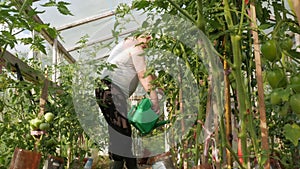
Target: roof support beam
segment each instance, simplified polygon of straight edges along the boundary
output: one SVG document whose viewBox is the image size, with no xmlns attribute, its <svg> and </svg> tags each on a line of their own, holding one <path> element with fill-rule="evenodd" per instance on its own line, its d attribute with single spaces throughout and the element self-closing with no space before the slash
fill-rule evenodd
<svg viewBox="0 0 300 169">
<path fill-rule="evenodd" d="M 114 38 L 113 36 L 108 36 L 110 37 L 106 37 L 93 41 L 86 44 L 85 45 L 84 47 L 88 47 L 94 45 L 98 43 L 100 43 L 110 40 Z M 68 49 L 68 52 L 72 52 L 79 49 L 83 48 L 83 47 L 79 45 L 77 46 L 76 46 L 72 48 Z M 129 30 L 120 34 L 120 36 L 126 35 L 131 33 L 135 31 L 137 29 L 135 28 L 130 30 Z"/>
<path fill-rule="evenodd" d="M 1 57 L 3 54 L 3 58 L 0 61 L 0 65 L 4 65 L 5 67 L 9 67 L 11 71 L 16 72 L 17 70 L 16 66 L 17 67 L 18 66 L 21 71 L 22 75 L 25 79 L 34 83 L 40 83 L 45 79 L 44 75 L 40 72 L 32 68 L 26 63 L 9 52 L 8 51 L 4 51 L 4 54 L 0 49 L 0 53 Z"/>
</svg>

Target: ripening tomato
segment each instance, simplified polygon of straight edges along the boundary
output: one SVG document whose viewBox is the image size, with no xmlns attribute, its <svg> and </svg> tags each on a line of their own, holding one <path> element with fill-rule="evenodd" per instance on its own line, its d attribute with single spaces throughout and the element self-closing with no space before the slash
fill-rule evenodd
<svg viewBox="0 0 300 169">
<path fill-rule="evenodd" d="M 267 60 L 271 62 L 275 62 L 279 60 L 280 60 L 281 56 L 281 52 L 279 47 L 278 46 L 277 42 L 273 39 L 271 40 L 269 40 L 265 42 L 265 43 L 261 45 L 261 50 L 263 57 L 267 59 Z"/>
</svg>

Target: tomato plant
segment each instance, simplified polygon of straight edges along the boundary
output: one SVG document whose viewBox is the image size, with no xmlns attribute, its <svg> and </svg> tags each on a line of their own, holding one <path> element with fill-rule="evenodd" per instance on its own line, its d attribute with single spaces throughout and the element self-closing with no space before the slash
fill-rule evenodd
<svg viewBox="0 0 300 169">
<path fill-rule="evenodd" d="M 219 111 L 215 113 L 219 120 L 214 123 L 215 134 L 211 136 L 215 143 L 214 147 L 216 151 L 212 154 L 204 152 L 207 141 L 200 141 L 201 132 L 205 131 L 202 125 L 210 114 L 205 112 L 212 112 L 207 105 L 212 104 L 210 101 L 214 99 L 207 99 L 209 86 L 208 74 L 203 65 L 202 58 L 209 57 L 211 53 L 203 52 L 204 56 L 199 56 L 186 47 L 181 45 L 173 39 L 167 38 L 163 35 L 153 41 L 154 46 L 165 51 L 173 52 L 176 57 L 181 57 L 190 68 L 201 89 L 199 98 L 201 103 L 196 124 L 191 130 L 197 130 L 194 135 L 189 134 L 184 138 L 182 143 L 175 146 L 174 151 L 178 153 L 178 168 L 184 168 L 184 164 L 191 168 L 198 164 L 203 159 L 217 168 L 224 168 L 223 164 L 227 166 L 237 163 L 243 168 L 263 168 L 263 163 L 267 161 L 266 152 L 270 153 L 271 157 L 276 156 L 271 160 L 278 162 L 286 168 L 299 168 L 299 148 L 294 146 L 286 139 L 281 131 L 289 131 L 287 136 L 293 136 L 295 131 L 291 130 L 300 128 L 286 125 L 298 123 L 299 119 L 294 114 L 299 110 L 297 101 L 299 96 L 292 95 L 287 102 L 287 95 L 274 90 L 280 88 L 285 88 L 287 84 L 286 74 L 290 74 L 294 68 L 289 59 L 293 59 L 295 63 L 299 63 L 299 53 L 292 46 L 291 39 L 282 36 L 289 32 L 297 35 L 300 31 L 294 14 L 286 8 L 286 1 L 273 1 L 267 0 L 255 1 L 221 1 L 214 0 L 210 1 L 196 0 L 189 1 L 183 0 L 155 0 L 151 1 L 145 0 L 136 0 L 131 7 L 138 10 L 155 11 L 161 16 L 167 14 L 180 16 L 192 22 L 212 42 L 207 45 L 212 46 L 220 60 L 228 62 L 227 75 L 229 71 L 234 72 L 235 77 L 230 77 L 229 83 L 233 90 L 228 91 L 229 104 L 228 111 Z M 41 88 L 39 84 L 33 85 L 29 83 L 3 78 L 0 82 L 0 108 L 1 112 L 0 125 L 0 152 L 0 164 L 2 168 L 7 168 L 13 148 L 17 146 L 28 149 L 33 149 L 35 139 L 30 134 L 30 120 L 36 118 L 38 110 L 37 102 Z M 74 157 L 67 156 L 71 154 L 81 155 L 87 153 L 87 149 L 78 143 L 78 138 L 88 140 L 79 124 L 72 104 L 71 77 L 72 72 L 63 70 L 61 79 L 62 83 L 61 89 L 66 93 L 56 95 L 54 89 L 50 89 L 49 103 L 47 103 L 47 108 L 55 117 L 46 115 L 45 119 L 50 125 L 48 129 L 48 135 L 44 135 L 40 142 L 40 150 L 45 154 L 49 153 L 62 156 L 69 161 Z M 14 1 L 3 0 L 0 4 L 0 17 L 1 23 L 7 23 L 8 29 L 1 32 L 0 39 L 0 46 L 6 49 L 9 45 L 12 49 L 18 41 L 31 44 L 36 41 L 32 38 L 19 40 L 13 33 L 19 34 L 19 30 L 27 29 L 37 31 L 42 27 L 50 32 L 54 32 L 47 24 L 41 25 L 32 20 L 33 17 L 23 16 L 24 11 L 15 10 Z M 265 151 L 260 148 L 264 135 L 258 133 L 260 118 L 256 112 L 261 106 L 257 102 L 259 92 L 257 88 L 258 79 L 254 72 L 254 42 L 251 34 L 255 29 L 258 33 L 261 43 L 261 52 L 265 62 L 262 68 L 267 71 L 266 79 L 271 88 L 266 87 L 266 93 L 270 93 L 270 99 L 266 99 L 267 111 L 267 121 L 270 128 L 270 135 L 267 139 L 272 149 Z M 176 117 L 176 108 L 178 108 L 179 88 L 173 81 L 164 77 L 158 77 L 158 83 L 165 84 L 166 94 L 170 99 L 171 115 Z M 144 27 L 154 27 L 155 32 L 164 32 L 159 29 L 175 29 L 181 24 L 178 19 L 177 24 L 161 28 L 154 24 L 146 22 L 155 15 L 148 15 L 147 20 L 143 23 Z M 253 3 L 257 10 L 257 27 L 250 27 L 255 19 L 249 18 L 253 16 L 249 14 L 249 2 Z M 230 132 L 227 140 L 226 136 L 227 132 L 223 127 L 226 115 L 234 115 L 228 129 L 234 128 L 234 134 Z M 57 3 L 51 0 L 43 6 L 57 6 L 62 13 L 71 14 L 64 6 L 69 3 Z M 245 164 L 240 164 L 234 149 L 239 138 L 242 142 L 241 146 L 242 160 Z M 289 82 L 294 94 L 298 92 L 297 84 L 299 83 L 296 77 L 292 77 Z M 45 52 L 43 44 L 32 44 L 33 48 Z M 36 121 L 31 125 L 36 129 L 43 123 Z M 224 158 L 224 149 L 231 150 L 232 154 L 226 154 L 227 162 Z M 298 141 L 298 137 L 293 138 L 287 137 L 294 142 Z M 222 87 L 223 80 L 212 83 L 219 83 Z M 114 32 L 114 36 L 118 36 L 120 32 Z M 278 64 L 282 68 L 273 68 Z M 180 34 L 186 39 L 191 38 Z M 174 63 L 173 68 L 179 68 Z M 28 91 L 34 91 L 31 96 Z M 33 1 L 25 1 L 29 4 Z M 35 9 L 32 13 L 38 13 Z M 290 113 L 292 109 L 295 113 Z M 247 158 L 253 156 L 257 158 Z M 127 10 L 132 8 L 123 8 Z M 55 33 L 51 34 L 55 37 Z M 285 112 L 281 114 L 277 112 Z"/>
</svg>

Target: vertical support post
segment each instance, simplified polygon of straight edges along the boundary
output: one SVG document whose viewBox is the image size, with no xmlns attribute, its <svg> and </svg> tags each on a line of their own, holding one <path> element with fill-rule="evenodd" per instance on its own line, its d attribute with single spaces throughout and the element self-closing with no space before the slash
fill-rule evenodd
<svg viewBox="0 0 300 169">
<path fill-rule="evenodd" d="M 58 55 L 57 57 L 58 53 L 57 40 L 58 39 L 54 39 L 53 48 L 52 58 L 53 70 L 52 80 L 53 82 L 57 82 L 57 68 L 56 68 L 58 61 Z"/>
<path fill-rule="evenodd" d="M 251 18 L 252 22 L 251 23 L 254 47 L 254 51 L 256 68 L 257 85 L 258 89 L 258 99 L 259 105 L 260 121 L 261 137 L 262 159 L 263 157 L 267 159 L 264 165 L 264 169 L 270 169 L 269 151 L 268 134 L 267 122 L 266 115 L 266 111 L 264 99 L 264 94 L 263 81 L 261 65 L 261 58 L 260 54 L 259 39 L 257 30 L 256 15 L 256 10 L 254 2 L 251 2 L 250 5 Z"/>
<path fill-rule="evenodd" d="M 292 0 L 293 7 L 298 20 L 298 24 L 300 25 L 300 1 L 298 0 Z"/>
<path fill-rule="evenodd" d="M 39 52 L 33 49 L 32 49 L 30 50 L 28 56 L 29 54 L 28 58 L 30 58 L 37 59 L 38 53 Z M 38 31 L 37 33 L 34 29 L 32 32 L 32 36 L 33 40 L 35 40 L 35 36 L 38 35 Z"/>
<path fill-rule="evenodd" d="M 292 0 L 292 4 L 289 5 L 293 5 L 291 7 L 294 11 L 297 17 L 298 23 L 300 26 L 300 1 L 298 0 Z M 299 46 L 300 44 L 300 36 L 299 34 L 295 34 L 295 38 L 296 46 Z M 300 52 L 300 49 L 299 48 L 295 49 L 298 51 L 296 52 Z"/>
<path fill-rule="evenodd" d="M 164 129 L 165 141 L 165 152 L 166 152 L 170 151 L 170 147 L 168 138 L 169 138 L 168 132 L 165 130 Z M 168 120 L 168 115 L 169 115 L 168 111 L 167 104 L 168 103 L 164 102 L 164 113 L 163 111 L 164 115 L 164 120 Z M 168 124 L 165 124 L 165 128 L 166 126 Z"/>
<path fill-rule="evenodd" d="M 224 69 L 227 74 L 225 76 L 225 110 L 225 114 L 226 132 L 226 140 L 228 143 L 228 145 L 232 146 L 232 134 L 231 113 L 231 109 L 230 92 L 230 84 L 228 74 L 229 70 L 228 68 L 228 64 L 225 60 L 224 63 Z M 227 166 L 228 169 L 231 169 L 232 167 L 232 162 L 231 153 L 227 148 L 226 152 Z"/>
</svg>

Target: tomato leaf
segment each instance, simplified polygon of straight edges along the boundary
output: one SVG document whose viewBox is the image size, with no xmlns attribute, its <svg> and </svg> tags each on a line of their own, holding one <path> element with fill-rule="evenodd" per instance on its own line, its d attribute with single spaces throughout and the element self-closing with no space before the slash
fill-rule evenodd
<svg viewBox="0 0 300 169">
<path fill-rule="evenodd" d="M 56 6 L 56 2 L 54 0 L 50 0 L 50 1 L 41 5 L 41 6 L 45 7 L 49 7 Z"/>
<path fill-rule="evenodd" d="M 291 125 L 290 124 L 286 124 L 284 127 L 284 133 L 285 137 L 289 140 L 296 146 L 297 146 L 300 138 L 300 127 L 296 124 L 295 123 Z"/>
<path fill-rule="evenodd" d="M 52 38 L 56 38 L 58 33 L 55 29 L 56 28 L 52 28 L 48 27 L 47 30 L 47 31 Z"/>
<path fill-rule="evenodd" d="M 274 24 L 266 23 L 265 24 L 261 24 L 259 27 L 259 29 L 265 30 L 270 28 L 274 26 Z"/>
<path fill-rule="evenodd" d="M 64 15 L 72 15 L 73 17 L 73 15 L 70 11 L 66 6 L 66 5 L 62 3 L 58 3 L 57 8 L 60 13 Z"/>
<path fill-rule="evenodd" d="M 300 53 L 298 52 L 294 49 L 292 50 L 290 50 L 286 51 L 289 56 L 293 58 L 300 59 Z"/>
<path fill-rule="evenodd" d="M 141 0 L 143 1 L 134 1 L 133 6 L 133 8 L 137 8 L 138 10 L 143 9 L 149 6 L 150 2 L 145 0 Z"/>
</svg>

